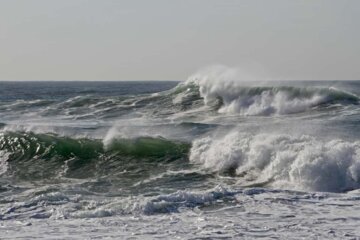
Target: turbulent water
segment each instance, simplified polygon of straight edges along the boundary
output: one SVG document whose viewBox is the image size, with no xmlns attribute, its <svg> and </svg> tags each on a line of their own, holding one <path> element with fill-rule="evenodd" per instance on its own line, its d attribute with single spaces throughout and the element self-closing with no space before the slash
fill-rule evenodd
<svg viewBox="0 0 360 240">
<path fill-rule="evenodd" d="M 0 239 L 24 238 L 69 239 L 101 238 L 128 239 L 147 238 L 216 239 L 265 237 L 270 238 L 293 239 L 356 239 L 360 237 L 360 81 L 282 82 L 245 82 L 228 79 L 224 76 L 203 75 L 193 75 L 185 82 L 0 82 Z"/>
</svg>

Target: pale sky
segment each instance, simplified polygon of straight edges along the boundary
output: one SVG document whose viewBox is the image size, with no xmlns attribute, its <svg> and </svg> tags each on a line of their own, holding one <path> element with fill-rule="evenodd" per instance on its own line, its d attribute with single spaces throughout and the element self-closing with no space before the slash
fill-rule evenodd
<svg viewBox="0 0 360 240">
<path fill-rule="evenodd" d="M 198 69 L 209 65 L 220 64 L 238 68 L 269 79 L 280 80 L 302 79 L 355 80 L 360 79 L 360 0 L 354 0 L 0 0 L 0 80 L 183 80 Z"/>
</svg>

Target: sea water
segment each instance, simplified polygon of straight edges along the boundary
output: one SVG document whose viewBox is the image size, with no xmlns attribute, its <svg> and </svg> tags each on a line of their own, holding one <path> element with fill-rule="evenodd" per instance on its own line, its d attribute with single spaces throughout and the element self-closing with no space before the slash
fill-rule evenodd
<svg viewBox="0 0 360 240">
<path fill-rule="evenodd" d="M 199 74 L 181 82 L 105 82 L 0 82 L 0 239 L 24 238 L 65 239 L 233 239 L 258 237 L 288 239 L 359 239 L 360 233 L 360 81 L 316 81 L 244 82 L 222 76 Z"/>
</svg>

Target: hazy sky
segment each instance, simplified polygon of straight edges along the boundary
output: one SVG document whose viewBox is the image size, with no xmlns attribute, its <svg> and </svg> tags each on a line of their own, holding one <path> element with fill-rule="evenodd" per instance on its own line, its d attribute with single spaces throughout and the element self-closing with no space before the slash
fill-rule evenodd
<svg viewBox="0 0 360 240">
<path fill-rule="evenodd" d="M 141 0 L 0 0 L 0 80 L 174 80 L 182 80 L 198 69 L 209 65 L 220 64 L 237 67 L 262 78 L 277 79 L 360 79 L 360 0 Z"/>
</svg>

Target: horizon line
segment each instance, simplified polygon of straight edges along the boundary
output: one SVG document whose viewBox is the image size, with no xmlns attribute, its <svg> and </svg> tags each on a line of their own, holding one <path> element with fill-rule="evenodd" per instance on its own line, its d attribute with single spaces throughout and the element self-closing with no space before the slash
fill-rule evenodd
<svg viewBox="0 0 360 240">
<path fill-rule="evenodd" d="M 175 79 L 167 80 L 118 80 L 99 80 L 101 79 L 95 80 L 84 80 L 86 79 L 78 80 L 80 79 L 74 80 L 56 80 L 50 79 L 48 80 L 0 80 L 0 82 L 176 82 L 187 81 L 185 80 L 173 80 Z M 258 79 L 260 80 L 242 80 L 240 81 L 247 82 L 266 82 L 287 81 L 360 81 L 360 79 L 296 79 L 286 80 L 282 79 L 276 80 L 273 79 L 269 80 L 264 80 Z"/>
</svg>

